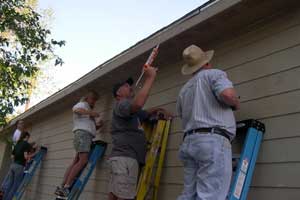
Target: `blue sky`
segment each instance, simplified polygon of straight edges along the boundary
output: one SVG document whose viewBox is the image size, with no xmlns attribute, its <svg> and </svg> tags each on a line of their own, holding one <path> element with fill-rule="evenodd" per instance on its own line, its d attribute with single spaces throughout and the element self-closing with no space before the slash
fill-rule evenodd
<svg viewBox="0 0 300 200">
<path fill-rule="evenodd" d="M 203 4 L 207 0 L 151 0 L 143 1 L 139 0 L 113 1 L 89 0 L 84 1 L 80 0 L 39 0 L 39 8 L 51 8 L 54 12 L 54 18 L 51 24 L 51 29 L 53 38 L 66 41 L 66 45 L 55 52 L 64 59 L 65 64 L 56 71 L 54 81 L 60 89 L 79 78 L 115 55 L 128 48 L 159 29 L 167 25 L 199 6 Z"/>
</svg>

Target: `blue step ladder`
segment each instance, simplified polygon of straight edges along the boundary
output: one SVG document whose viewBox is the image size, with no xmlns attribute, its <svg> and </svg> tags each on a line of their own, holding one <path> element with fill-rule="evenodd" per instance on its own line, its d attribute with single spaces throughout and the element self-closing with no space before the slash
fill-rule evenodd
<svg viewBox="0 0 300 200">
<path fill-rule="evenodd" d="M 233 178 L 229 193 L 228 200 L 246 200 L 247 196 L 250 186 L 255 166 L 263 136 L 265 132 L 265 125 L 257 120 L 249 119 L 251 120 L 247 120 L 241 121 L 237 123 L 237 140 L 240 136 L 244 140 L 243 145 L 242 151 L 240 156 L 233 156 L 233 162 L 237 161 L 237 165 L 236 169 L 234 168 Z"/>
<path fill-rule="evenodd" d="M 25 191 L 27 186 L 28 186 L 32 179 L 37 169 L 43 158 L 46 154 L 47 152 L 47 148 L 42 146 L 39 151 L 34 157 L 32 162 L 29 167 L 24 173 L 24 177 L 22 181 L 22 182 L 18 188 L 18 189 L 14 195 L 13 200 L 20 200 L 22 197 Z"/>
<path fill-rule="evenodd" d="M 64 199 L 71 200 L 78 200 L 79 198 L 93 171 L 96 166 L 98 160 L 103 157 L 107 146 L 107 143 L 106 143 L 102 141 L 94 141 L 91 150 L 89 154 L 89 159 L 87 164 L 83 170 L 80 173 L 76 179 L 71 187 L 69 196 L 67 197 L 62 197 L 58 196 L 57 195 L 56 200 L 66 200 Z"/>
</svg>

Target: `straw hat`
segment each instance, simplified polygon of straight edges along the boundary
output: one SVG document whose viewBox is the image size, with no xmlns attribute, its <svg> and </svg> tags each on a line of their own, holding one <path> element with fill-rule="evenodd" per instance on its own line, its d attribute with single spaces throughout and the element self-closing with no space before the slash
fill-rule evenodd
<svg viewBox="0 0 300 200">
<path fill-rule="evenodd" d="M 195 45 L 190 45 L 190 46 L 186 48 L 183 52 L 183 57 L 185 63 L 187 63 L 183 66 L 181 71 L 183 75 L 188 75 L 192 74 L 203 67 L 203 65 L 207 64 L 212 58 L 214 54 L 214 52 L 215 51 L 211 50 L 204 52 L 202 49 Z"/>
</svg>

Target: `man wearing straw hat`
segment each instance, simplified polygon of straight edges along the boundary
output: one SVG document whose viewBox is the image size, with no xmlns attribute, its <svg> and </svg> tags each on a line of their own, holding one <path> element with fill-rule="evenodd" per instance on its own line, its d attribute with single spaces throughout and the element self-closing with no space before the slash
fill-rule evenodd
<svg viewBox="0 0 300 200">
<path fill-rule="evenodd" d="M 217 69 L 213 69 L 210 62 L 214 54 L 213 50 L 204 52 L 202 49 L 195 45 L 191 45 L 183 51 L 183 58 L 186 64 L 182 68 L 182 75 L 191 75 L 190 80 L 184 85 L 179 94 L 177 102 L 177 110 L 182 120 L 182 124 L 184 132 L 184 139 L 179 151 L 179 159 L 183 162 L 184 170 L 184 188 L 182 193 L 177 200 L 225 200 L 230 186 L 232 171 L 232 163 L 231 140 L 235 137 L 236 125 L 233 110 L 239 109 L 240 104 L 232 83 L 227 77 L 225 72 Z"/>
</svg>

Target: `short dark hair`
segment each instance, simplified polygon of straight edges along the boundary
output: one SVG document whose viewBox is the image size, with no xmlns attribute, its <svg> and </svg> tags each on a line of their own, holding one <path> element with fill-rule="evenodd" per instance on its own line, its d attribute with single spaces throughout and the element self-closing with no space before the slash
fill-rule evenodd
<svg viewBox="0 0 300 200">
<path fill-rule="evenodd" d="M 24 132 L 22 132 L 20 137 L 19 141 L 23 141 L 26 137 L 30 137 L 30 133 L 26 131 Z"/>
<path fill-rule="evenodd" d="M 126 83 L 130 85 L 131 86 L 133 85 L 134 81 L 130 76 L 126 81 L 117 83 L 113 86 L 113 90 L 112 93 L 113 91 L 113 96 L 116 97 L 118 96 L 117 93 L 120 87 L 121 87 Z"/>
</svg>

